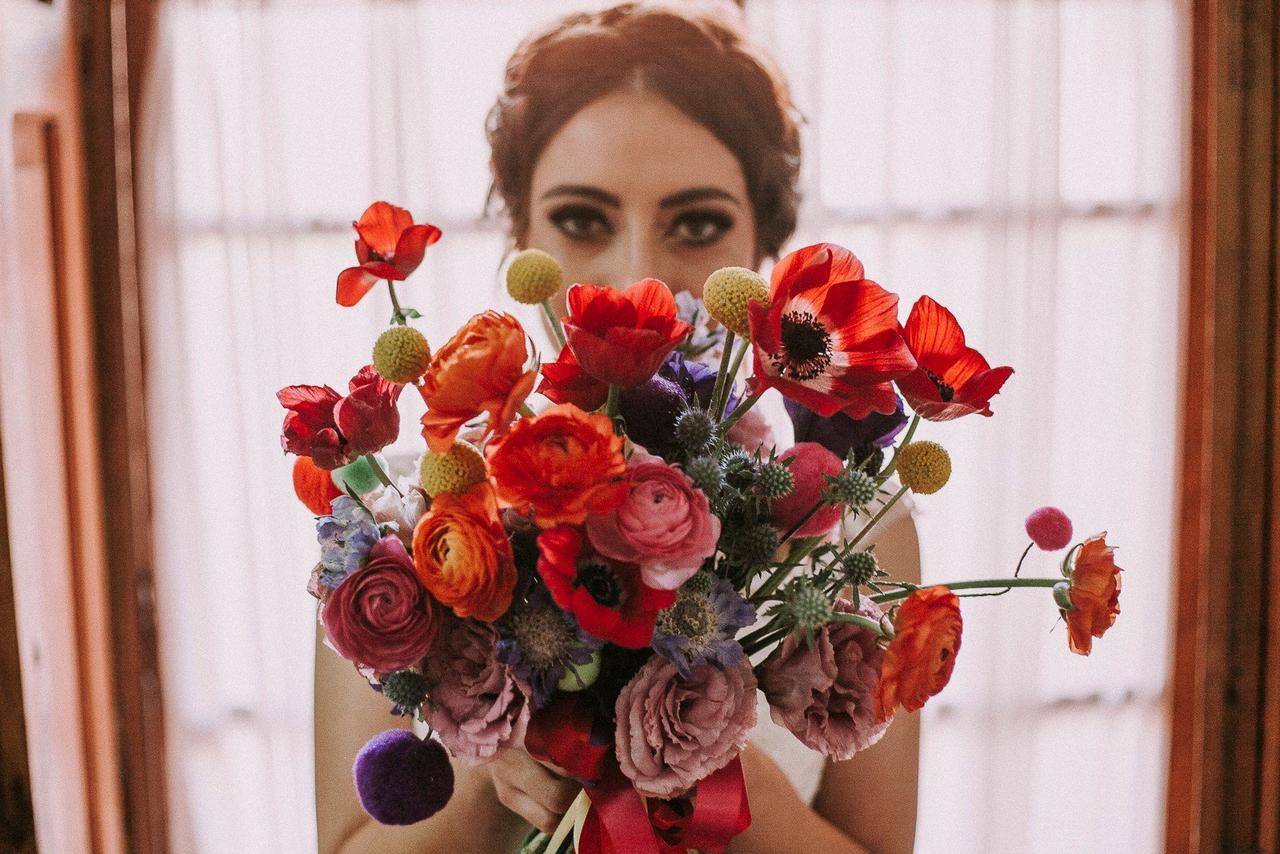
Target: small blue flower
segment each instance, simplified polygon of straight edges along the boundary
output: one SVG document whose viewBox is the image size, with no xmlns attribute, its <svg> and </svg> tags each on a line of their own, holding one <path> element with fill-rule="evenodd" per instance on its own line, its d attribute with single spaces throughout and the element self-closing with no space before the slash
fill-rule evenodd
<svg viewBox="0 0 1280 854">
<path fill-rule="evenodd" d="M 727 579 L 717 577 L 707 586 L 707 573 L 701 573 L 678 590 L 676 603 L 659 614 L 652 642 L 655 651 L 675 664 L 682 676 L 689 677 L 693 667 L 709 663 L 728 668 L 739 663 L 743 654 L 742 646 L 734 639 L 738 631 L 753 624 L 758 619 L 754 607 L 742 598 Z"/>
<path fill-rule="evenodd" d="M 588 664 L 602 644 L 581 631 L 573 617 L 556 606 L 546 589 L 540 585 L 532 587 L 525 603 L 512 609 L 497 625 L 499 633 L 496 658 L 510 668 L 515 677 L 528 688 L 531 706 L 535 711 L 546 704 L 571 665 L 581 666 Z"/>
<path fill-rule="evenodd" d="M 320 583 L 330 589 L 334 589 L 351 574 L 357 571 L 381 536 L 378 526 L 363 505 L 348 496 L 339 496 L 331 502 L 332 515 L 318 517 L 316 527 L 317 539 L 321 547 L 321 564 Z"/>
</svg>

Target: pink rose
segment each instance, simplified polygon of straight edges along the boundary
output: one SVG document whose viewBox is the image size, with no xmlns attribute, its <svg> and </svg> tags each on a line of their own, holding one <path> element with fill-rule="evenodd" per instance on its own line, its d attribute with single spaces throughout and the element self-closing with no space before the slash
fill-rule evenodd
<svg viewBox="0 0 1280 854">
<path fill-rule="evenodd" d="M 522 743 L 530 715 L 527 700 L 507 666 L 496 660 L 497 631 L 489 624 L 474 620 L 449 618 L 425 663 L 429 692 L 426 719 L 452 754 L 470 766 L 493 760 L 499 750 Z"/>
<path fill-rule="evenodd" d="M 322 619 L 328 640 L 341 655 L 356 664 L 381 672 L 389 672 L 413 666 L 426 654 L 437 634 L 439 611 L 434 601 L 417 580 L 412 561 L 400 539 L 388 535 L 373 545 L 365 566 L 346 578 L 330 595 L 323 608 Z"/>
<path fill-rule="evenodd" d="M 874 633 L 862 627 L 846 623 L 830 623 L 817 632 L 811 649 L 800 632 L 792 632 L 760 666 L 760 685 L 770 704 L 770 714 L 775 723 L 791 731 L 804 745 L 838 760 L 844 760 L 876 743 L 888 728 L 890 721 L 876 722 L 875 699 L 884 652 L 878 645 Z M 868 602 L 857 612 L 878 620 L 882 614 L 874 604 Z M 851 602 L 841 599 L 835 605 L 836 612 L 855 613 Z"/>
<path fill-rule="evenodd" d="M 620 768 L 641 796 L 668 799 L 686 792 L 699 781 L 728 764 L 741 752 L 756 721 L 756 679 L 745 655 L 738 665 L 724 668 L 707 664 L 693 668 L 690 679 L 681 679 L 675 665 L 663 657 L 652 657 L 622 690 L 616 702 L 617 727 L 616 750 Z"/>
<path fill-rule="evenodd" d="M 720 533 L 720 520 L 712 514 L 706 497 L 682 471 L 653 456 L 636 451 L 629 464 L 629 490 L 626 500 L 614 510 L 586 518 L 587 537 L 598 552 L 611 559 L 640 565 L 643 583 L 655 589 L 674 590 L 697 572 L 706 558 L 714 554 Z"/>
<path fill-rule="evenodd" d="M 840 458 L 820 444 L 813 442 L 800 442 L 779 456 L 780 460 L 792 460 L 789 468 L 794 480 L 794 487 L 791 493 L 773 501 L 771 509 L 775 526 L 784 533 L 788 531 L 804 517 L 822 497 L 826 487 L 825 476 L 839 474 L 844 467 Z M 842 515 L 839 505 L 824 505 L 796 532 L 799 537 L 817 536 L 829 534 Z"/>
</svg>

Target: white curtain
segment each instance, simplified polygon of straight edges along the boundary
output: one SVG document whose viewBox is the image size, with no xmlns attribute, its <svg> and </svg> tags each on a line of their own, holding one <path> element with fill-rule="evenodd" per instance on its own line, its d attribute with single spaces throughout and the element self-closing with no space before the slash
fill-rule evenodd
<svg viewBox="0 0 1280 854">
<path fill-rule="evenodd" d="M 749 0 L 749 23 L 780 60 L 807 120 L 802 224 L 793 246 L 821 238 L 849 245 L 906 306 L 925 291 L 956 310 L 971 340 L 995 362 L 1018 368 L 989 418 L 924 429 L 951 449 L 957 472 L 944 492 L 918 502 L 926 581 L 1010 572 L 1024 544 L 1021 517 L 1045 502 L 1064 507 L 1082 535 L 1108 528 L 1125 571 L 1120 620 L 1087 661 L 1070 655 L 1048 597 L 1027 591 L 965 602 L 966 635 L 951 687 L 926 709 L 918 851 L 1156 851 L 1161 847 L 1180 302 L 1184 0 Z M 163 6 L 143 144 L 150 419 L 175 851 L 314 851 L 311 727 L 313 608 L 303 589 L 316 552 L 307 512 L 294 500 L 276 436 L 283 416 L 272 392 L 290 382 L 344 384 L 390 313 L 376 298 L 347 311 L 332 303 L 334 274 L 352 262 L 349 223 L 375 197 L 395 200 L 445 232 L 401 298 L 423 311 L 426 333 L 438 342 L 470 314 L 500 299 L 497 274 L 506 245 L 498 223 L 483 218 L 487 156 L 482 127 L 507 55 L 527 30 L 569 9 L 605 5 L 564 0 L 171 0 Z M 1053 572 L 1046 560 L 1026 571 Z"/>
</svg>

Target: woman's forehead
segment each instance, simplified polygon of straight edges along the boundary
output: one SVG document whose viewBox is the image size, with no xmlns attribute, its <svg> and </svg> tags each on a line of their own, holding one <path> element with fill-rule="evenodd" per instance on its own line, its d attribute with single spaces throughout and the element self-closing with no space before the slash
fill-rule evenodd
<svg viewBox="0 0 1280 854">
<path fill-rule="evenodd" d="M 595 187 L 617 197 L 623 204 L 655 204 L 692 188 L 716 188 L 747 204 L 745 179 L 738 159 L 711 132 L 659 95 L 622 90 L 595 100 L 573 115 L 547 143 L 535 166 L 531 182 L 535 202 L 549 192 L 574 186 Z"/>
</svg>

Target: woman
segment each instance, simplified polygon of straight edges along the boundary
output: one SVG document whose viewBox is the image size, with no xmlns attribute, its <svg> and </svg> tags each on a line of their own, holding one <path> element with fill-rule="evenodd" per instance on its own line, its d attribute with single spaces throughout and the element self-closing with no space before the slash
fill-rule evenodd
<svg viewBox="0 0 1280 854">
<path fill-rule="evenodd" d="M 767 257 L 776 257 L 795 225 L 799 138 L 785 84 L 742 35 L 732 6 L 629 4 L 595 14 L 574 15 L 523 43 L 508 64 L 504 91 L 489 119 L 494 191 L 506 208 L 515 245 L 543 248 L 562 262 L 568 281 L 622 286 L 649 276 L 697 296 L 708 273 L 723 266 L 758 266 Z M 457 790 L 448 807 L 430 820 L 407 828 L 380 827 L 363 815 L 353 794 L 351 760 L 366 739 L 389 725 L 386 708 L 331 651 L 320 648 L 317 659 L 317 790 L 321 851 L 513 851 L 530 824 L 552 830 L 579 788 L 521 750 L 509 750 L 487 766 L 457 769 Z M 763 708 L 758 734 L 743 756 L 754 823 L 730 847 L 733 852 L 910 850 L 914 839 L 918 724 L 914 716 L 901 715 L 881 744 L 845 763 L 826 763 L 770 721 Z M 909 514 L 902 514 L 876 536 L 878 559 L 906 578 L 918 575 L 918 544 Z"/>
</svg>

